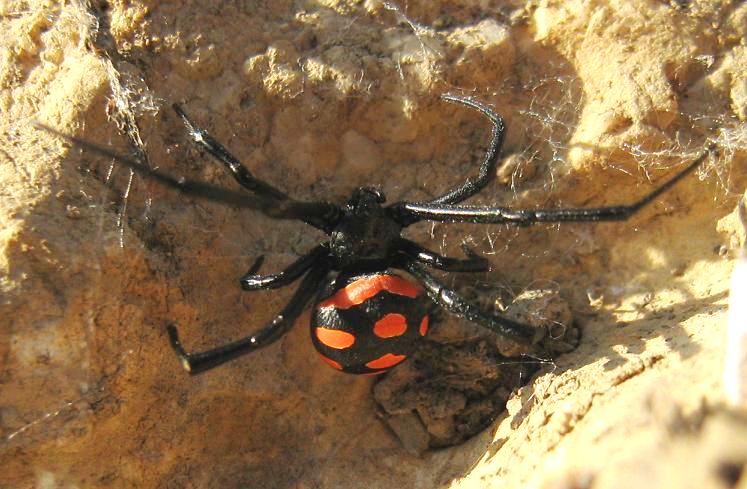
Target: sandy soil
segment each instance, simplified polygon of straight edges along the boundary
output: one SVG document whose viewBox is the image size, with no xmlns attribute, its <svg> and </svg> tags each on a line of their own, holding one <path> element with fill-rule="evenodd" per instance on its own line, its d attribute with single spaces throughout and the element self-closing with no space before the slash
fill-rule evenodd
<svg viewBox="0 0 747 489">
<path fill-rule="evenodd" d="M 5 0 L 0 3 L 0 475 L 0 487 L 473 488 L 747 487 L 747 415 L 726 402 L 721 385 L 730 272 L 743 237 L 733 210 L 747 180 L 747 3 L 735 1 L 443 1 L 309 0 L 258 2 L 147 1 L 71 2 Z M 720 150 L 701 169 L 626 223 L 531 226 L 417 225 L 407 236 L 444 254 L 459 255 L 465 242 L 489 258 L 493 269 L 474 278 L 517 295 L 524 289 L 553 287 L 570 306 L 582 334 L 579 348 L 554 360 L 524 358 L 542 366 L 527 385 L 509 395 L 506 411 L 485 430 L 461 445 L 413 456 L 382 420 L 372 395 L 373 378 L 341 375 L 320 363 L 308 338 L 307 317 L 274 346 L 197 378 L 183 372 L 168 345 L 164 326 L 177 323 L 188 348 L 206 348 L 243 336 L 274 316 L 291 292 L 244 294 L 236 282 L 259 253 L 267 257 L 263 270 L 279 270 L 323 239 L 307 227 L 180 196 L 99 157 L 79 151 L 33 126 L 36 121 L 143 158 L 164 171 L 233 188 L 234 182 L 190 143 L 170 105 L 179 102 L 257 174 L 299 198 L 343 201 L 358 184 L 381 183 L 390 201 L 432 198 L 473 172 L 490 135 L 485 120 L 470 111 L 438 101 L 445 92 L 471 95 L 496 107 L 509 124 L 504 154 L 514 165 L 474 201 L 523 207 L 612 205 L 631 201 L 715 142 Z"/>
</svg>

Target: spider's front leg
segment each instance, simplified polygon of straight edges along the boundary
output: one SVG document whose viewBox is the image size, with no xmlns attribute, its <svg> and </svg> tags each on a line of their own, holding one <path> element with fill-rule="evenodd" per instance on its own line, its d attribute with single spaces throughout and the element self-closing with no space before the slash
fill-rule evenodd
<svg viewBox="0 0 747 489">
<path fill-rule="evenodd" d="M 328 269 L 325 265 L 311 268 L 300 284 L 289 302 L 277 316 L 261 329 L 249 336 L 223 346 L 203 352 L 195 353 L 187 353 L 182 345 L 176 328 L 172 325 L 167 328 L 171 344 L 185 369 L 191 374 L 196 374 L 204 372 L 236 358 L 267 346 L 279 339 L 289 330 L 308 303 L 315 295 L 320 284 L 328 273 Z"/>
<path fill-rule="evenodd" d="M 512 223 L 518 225 L 526 225 L 542 222 L 587 222 L 624 221 L 648 205 L 700 166 L 717 147 L 711 145 L 683 169 L 657 188 L 631 204 L 588 208 L 568 208 L 512 209 L 507 207 L 442 205 L 438 204 L 401 202 L 390 206 L 389 211 L 400 220 L 406 222 L 415 222 L 420 219 L 438 222 L 464 222 L 484 224 Z"/>
<path fill-rule="evenodd" d="M 339 206 L 326 202 L 301 202 L 290 199 L 276 200 L 227 189 L 207 183 L 175 177 L 161 171 L 153 169 L 141 162 L 114 151 L 108 147 L 93 143 L 80 138 L 63 133 L 41 123 L 36 123 L 37 127 L 60 137 L 75 146 L 99 155 L 111 158 L 136 172 L 144 177 L 152 179 L 165 187 L 173 189 L 186 195 L 205 200 L 246 209 L 254 209 L 274 219 L 301 220 L 308 223 L 325 221 L 324 226 L 332 226 L 342 212 Z"/>
<path fill-rule="evenodd" d="M 241 186 L 261 196 L 281 200 L 288 197 L 285 193 L 265 182 L 256 178 L 242 163 L 211 135 L 204 129 L 196 125 L 189 117 L 179 104 L 174 103 L 172 107 L 182 120 L 194 142 L 198 144 L 202 147 L 210 154 L 224 165 L 228 171 Z"/>
<path fill-rule="evenodd" d="M 242 187 L 270 203 L 293 200 L 285 193 L 266 182 L 254 176 L 240 161 L 209 133 L 192 121 L 181 106 L 177 104 L 171 105 L 182 120 L 194 142 L 199 145 L 217 160 L 223 164 L 227 170 Z M 305 222 L 327 233 L 332 229 L 340 216 L 340 210 L 333 206 L 329 208 L 321 208 L 318 212 L 301 217 Z"/>
<path fill-rule="evenodd" d="M 487 105 L 472 98 L 446 94 L 441 96 L 441 99 L 447 102 L 464 105 L 481 113 L 493 123 L 491 139 L 483 161 L 480 167 L 476 178 L 469 178 L 462 184 L 452 189 L 445 194 L 427 203 L 434 205 L 445 204 L 457 204 L 478 193 L 490 183 L 495 177 L 495 167 L 499 158 L 505 135 L 506 128 L 503 118 Z"/>
</svg>

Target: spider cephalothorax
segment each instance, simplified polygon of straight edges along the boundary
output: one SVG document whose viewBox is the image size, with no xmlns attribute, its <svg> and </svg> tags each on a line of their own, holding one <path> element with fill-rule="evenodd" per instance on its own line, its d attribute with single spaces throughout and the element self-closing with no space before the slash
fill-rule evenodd
<svg viewBox="0 0 747 489">
<path fill-rule="evenodd" d="M 348 203 L 343 209 L 342 214 L 331 233 L 329 244 L 330 251 L 337 267 L 343 267 L 366 261 L 375 267 L 382 261 L 387 259 L 395 248 L 395 244 L 401 235 L 402 225 L 396 221 L 382 205 L 385 201 L 385 196 L 381 191 L 373 187 L 359 187 L 354 192 Z"/>
<path fill-rule="evenodd" d="M 42 126 L 79 146 L 112 158 L 145 176 L 190 195 L 239 207 L 257 210 L 272 218 L 298 220 L 323 231 L 331 237 L 275 275 L 258 275 L 263 257 L 258 258 L 240 282 L 243 290 L 277 289 L 302 279 L 288 303 L 273 320 L 247 337 L 205 352 L 188 354 L 182 346 L 175 327 L 167 326 L 171 343 L 183 365 L 190 373 L 199 373 L 273 343 L 288 331 L 305 307 L 314 299 L 315 303 L 311 324 L 312 341 L 327 363 L 340 370 L 351 373 L 381 373 L 404 361 L 416 347 L 418 339 L 427 334 L 429 323 L 428 312 L 433 303 L 452 313 L 465 318 L 520 344 L 531 345 L 541 342 L 546 332 L 484 310 L 466 300 L 431 274 L 428 268 L 452 272 L 474 272 L 488 270 L 487 261 L 466 249 L 467 258 L 450 258 L 429 250 L 401 236 L 402 229 L 419 221 L 530 224 L 538 222 L 603 221 L 625 220 L 670 188 L 705 160 L 707 151 L 662 185 L 633 204 L 585 209 L 569 208 L 515 210 L 504 207 L 458 205 L 482 190 L 494 177 L 505 130 L 502 118 L 487 106 L 471 98 L 445 95 L 441 99 L 477 110 L 493 123 L 492 138 L 477 176 L 427 202 L 397 202 L 384 206 L 385 196 L 376 186 L 357 188 L 345 206 L 322 201 L 300 202 L 256 177 L 207 132 L 194 124 L 179 106 L 173 105 L 195 142 L 222 163 L 245 191 L 234 191 L 203 183 L 175 178 L 108 149 Z M 407 272 L 412 279 L 392 271 L 398 269 Z"/>
</svg>

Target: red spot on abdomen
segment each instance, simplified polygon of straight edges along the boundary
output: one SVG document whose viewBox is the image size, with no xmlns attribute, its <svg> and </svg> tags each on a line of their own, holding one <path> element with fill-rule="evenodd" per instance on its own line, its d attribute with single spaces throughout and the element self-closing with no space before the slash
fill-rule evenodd
<svg viewBox="0 0 747 489">
<path fill-rule="evenodd" d="M 381 338 L 389 338 L 399 336 L 403 334 L 407 331 L 407 324 L 406 319 L 403 315 L 396 313 L 391 313 L 386 315 L 376 322 L 373 329 L 375 335 Z"/>
<path fill-rule="evenodd" d="M 334 368 L 338 370 L 343 370 L 343 366 L 339 363 L 321 354 L 320 355 L 321 359 Z"/>
<path fill-rule="evenodd" d="M 383 369 L 392 367 L 396 365 L 405 360 L 406 356 L 404 355 L 399 355 L 388 353 L 376 359 L 366 363 L 366 367 L 374 369 Z"/>
<path fill-rule="evenodd" d="M 429 319 L 428 315 L 427 315 L 423 317 L 419 326 L 419 332 L 421 336 L 425 336 L 427 333 L 429 326 Z"/>
<path fill-rule="evenodd" d="M 343 349 L 348 348 L 354 344 L 355 340 L 355 336 L 352 334 L 344 331 L 320 327 L 316 327 L 315 332 L 317 339 L 323 344 L 331 348 L 338 349 Z"/>
<path fill-rule="evenodd" d="M 334 307 L 340 309 L 347 309 L 360 304 L 373 297 L 381 291 L 388 291 L 390 293 L 414 298 L 418 296 L 420 290 L 414 283 L 397 276 L 380 274 L 361 278 L 349 284 L 327 299 L 319 303 L 317 307 Z"/>
</svg>

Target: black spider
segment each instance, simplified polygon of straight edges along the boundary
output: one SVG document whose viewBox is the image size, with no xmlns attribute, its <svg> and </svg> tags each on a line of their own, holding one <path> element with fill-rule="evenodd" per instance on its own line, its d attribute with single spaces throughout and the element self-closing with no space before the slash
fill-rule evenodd
<svg viewBox="0 0 747 489">
<path fill-rule="evenodd" d="M 263 328 L 247 337 L 205 352 L 189 354 L 182 348 L 175 326 L 167 326 L 171 343 L 185 368 L 192 373 L 202 372 L 270 344 L 285 334 L 309 302 L 316 297 L 316 305 L 312 320 L 312 340 L 326 361 L 338 369 L 353 373 L 381 373 L 404 360 L 415 348 L 416 340 L 428 332 L 428 306 L 423 299 L 423 289 L 431 300 L 451 313 L 461 316 L 524 346 L 540 343 L 547 331 L 517 322 L 478 308 L 429 273 L 428 267 L 451 272 L 475 272 L 488 270 L 487 260 L 465 249 L 466 258 L 445 257 L 400 236 L 403 229 L 419 221 L 529 224 L 541 222 L 625 220 L 670 188 L 705 160 L 707 151 L 661 186 L 633 204 L 593 208 L 565 208 L 516 210 L 503 207 L 458 205 L 484 189 L 493 179 L 505 132 L 504 120 L 490 108 L 472 98 L 444 95 L 441 99 L 477 110 L 493 123 L 492 138 L 477 176 L 427 202 L 398 202 L 384 206 L 385 195 L 375 187 L 358 187 L 344 206 L 322 201 L 306 202 L 295 200 L 280 190 L 256 177 L 207 132 L 196 125 L 177 104 L 173 106 L 194 140 L 221 163 L 247 192 L 229 190 L 205 183 L 175 178 L 101 146 L 42 127 L 81 147 L 112 158 L 139 173 L 186 194 L 216 202 L 257 210 L 272 218 L 299 220 L 325 232 L 330 238 L 275 275 L 258 275 L 263 257 L 258 258 L 240 282 L 244 290 L 272 289 L 286 286 L 301 278 L 301 283 L 283 310 Z M 416 282 L 393 273 L 389 269 L 405 270 Z"/>
</svg>

